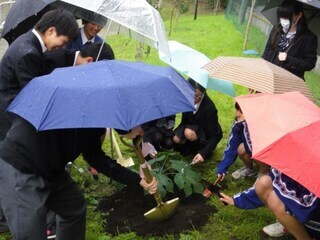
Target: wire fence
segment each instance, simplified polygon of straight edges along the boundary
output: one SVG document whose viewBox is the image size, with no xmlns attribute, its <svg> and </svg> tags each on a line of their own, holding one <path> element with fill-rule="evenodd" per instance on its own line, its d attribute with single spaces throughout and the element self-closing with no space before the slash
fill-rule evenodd
<svg viewBox="0 0 320 240">
<path fill-rule="evenodd" d="M 255 3 L 253 12 L 250 26 L 249 27 L 249 31 L 247 37 L 247 46 L 242 50 L 253 50 L 258 55 L 262 54 L 269 34 L 272 28 L 272 26 L 264 16 L 260 13 L 266 3 L 266 0 L 256 0 Z M 253 1 L 247 0 L 229 0 L 226 10 L 226 17 L 232 20 L 235 27 L 240 32 L 245 36 L 247 30 L 247 26 L 250 13 L 251 5 Z"/>
<path fill-rule="evenodd" d="M 235 27 L 240 32 L 245 36 L 252 2 L 256 2 L 253 7 L 253 12 L 250 26 L 250 30 L 247 39 L 247 46 L 242 50 L 247 50 L 245 53 L 261 56 L 264 50 L 267 39 L 271 30 L 273 26 L 261 13 L 261 11 L 269 0 L 258 0 L 254 1 L 250 0 L 228 0 L 227 7 L 225 11 L 226 17 L 232 20 Z M 318 60 L 314 71 L 320 73 L 320 58 L 318 55 Z"/>
</svg>

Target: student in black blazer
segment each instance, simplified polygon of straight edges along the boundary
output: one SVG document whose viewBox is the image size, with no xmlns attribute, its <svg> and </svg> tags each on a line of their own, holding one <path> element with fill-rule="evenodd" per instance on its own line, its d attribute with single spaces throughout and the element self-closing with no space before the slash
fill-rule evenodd
<svg viewBox="0 0 320 240">
<path fill-rule="evenodd" d="M 286 0 L 278 7 L 277 14 L 278 20 L 276 25 L 271 32 L 264 51 L 262 58 L 274 64 L 287 70 L 301 78 L 304 79 L 304 73 L 313 69 L 317 60 L 317 36 L 309 30 L 303 10 L 303 5 L 301 2 L 290 0 Z"/>
<path fill-rule="evenodd" d="M 182 113 L 182 119 L 180 124 L 175 130 L 175 135 L 173 139 L 175 144 L 174 149 L 181 152 L 186 155 L 190 154 L 194 154 L 192 164 L 196 164 L 202 162 L 211 155 L 213 151 L 222 138 L 222 130 L 218 120 L 217 110 L 213 102 L 206 93 L 205 88 L 204 88 L 192 79 L 188 79 L 189 83 L 195 88 L 195 104 L 196 112 L 188 112 Z"/>
<path fill-rule="evenodd" d="M 67 49 L 59 49 L 45 52 L 44 55 L 47 69 L 49 73 L 53 71 L 56 68 L 72 66 L 80 65 L 89 63 L 106 59 L 111 60 L 115 58 L 114 53 L 110 45 L 104 42 L 100 43 L 95 43 L 91 44 L 86 48 L 79 51 L 75 50 Z"/>
<path fill-rule="evenodd" d="M 114 53 L 110 45 L 104 42 L 102 43 L 95 43 L 91 44 L 86 48 L 79 51 L 67 49 L 59 49 L 51 51 L 45 51 L 44 56 L 46 61 L 46 65 L 49 73 L 53 71 L 56 68 L 66 67 L 85 64 L 105 59 L 111 60 L 115 58 Z M 56 223 L 56 214 L 52 211 L 47 211 L 47 227 L 48 237 L 51 236 L 51 237 L 55 235 Z M 113 166 L 112 159 L 108 158 L 106 163 Z M 113 167 L 113 171 L 109 172 L 117 171 L 122 166 L 117 165 L 117 167 Z M 94 169 L 90 166 L 88 166 L 88 169 Z M 104 132 L 102 132 L 102 133 L 104 137 Z M 98 174 L 97 172 L 94 176 Z M 125 184 L 127 182 L 122 182 Z"/>
<path fill-rule="evenodd" d="M 17 38 L 9 47 L 2 58 L 0 65 L 0 141 L 2 141 L 11 125 L 10 120 L 11 117 L 5 113 L 7 107 L 19 92 L 29 81 L 35 77 L 47 74 L 47 69 L 45 63 L 43 54 L 46 50 L 50 51 L 64 46 L 71 40 L 77 37 L 78 33 L 78 25 L 73 15 L 68 11 L 61 9 L 57 9 L 48 12 L 40 19 L 33 29 Z"/>
<path fill-rule="evenodd" d="M 0 143 L 3 141 L 11 125 L 12 117 L 6 114 L 6 109 L 13 99 L 19 92 L 32 78 L 46 74 L 46 69 L 43 52 L 47 50 L 51 50 L 66 45 L 68 41 L 77 37 L 78 26 L 76 20 L 70 12 L 60 9 L 56 10 L 50 11 L 43 16 L 36 25 L 34 29 L 22 35 L 13 42 L 6 51 L 1 60 L 0 67 Z M 3 222 L 3 216 L 1 208 L 0 211 L 0 221 Z"/>
</svg>

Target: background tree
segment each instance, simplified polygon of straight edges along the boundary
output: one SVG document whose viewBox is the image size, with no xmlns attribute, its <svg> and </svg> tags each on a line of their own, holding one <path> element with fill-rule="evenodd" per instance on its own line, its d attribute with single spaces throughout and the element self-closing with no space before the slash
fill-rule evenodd
<svg viewBox="0 0 320 240">
<path fill-rule="evenodd" d="M 173 20 L 175 16 L 176 22 L 177 22 L 181 14 L 185 13 L 189 11 L 189 7 L 190 1 L 186 0 L 174 0 L 173 2 L 173 6 L 170 13 L 170 22 L 168 35 L 170 36 L 171 34 L 173 24 Z"/>
</svg>

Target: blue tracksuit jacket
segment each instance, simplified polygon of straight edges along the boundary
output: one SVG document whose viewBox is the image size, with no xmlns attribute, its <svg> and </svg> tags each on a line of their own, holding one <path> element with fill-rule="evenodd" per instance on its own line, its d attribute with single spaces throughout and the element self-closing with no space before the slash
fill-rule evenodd
<svg viewBox="0 0 320 240">
<path fill-rule="evenodd" d="M 230 165 L 234 163 L 237 158 L 238 154 L 238 146 L 243 142 L 247 153 L 251 153 L 251 142 L 249 134 L 248 127 L 246 121 L 240 121 L 235 120 L 232 126 L 231 133 L 229 137 L 226 149 L 225 149 L 222 161 L 218 164 L 217 173 L 219 174 L 226 173 Z"/>
</svg>

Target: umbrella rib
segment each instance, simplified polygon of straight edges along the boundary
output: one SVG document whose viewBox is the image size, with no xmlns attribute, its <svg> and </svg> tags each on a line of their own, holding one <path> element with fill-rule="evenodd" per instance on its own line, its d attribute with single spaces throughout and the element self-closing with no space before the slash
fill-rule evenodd
<svg viewBox="0 0 320 240">
<path fill-rule="evenodd" d="M 45 110 L 44 110 L 40 120 L 39 123 L 39 127 L 38 125 L 39 130 L 45 129 L 43 128 L 46 126 L 43 126 L 46 121 L 45 121 L 48 116 L 50 112 L 51 107 L 54 97 L 55 93 L 59 87 L 60 86 L 57 86 L 52 93 L 49 99 L 47 104 L 46 105 Z"/>
</svg>

